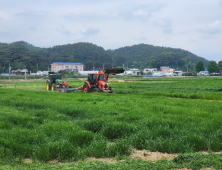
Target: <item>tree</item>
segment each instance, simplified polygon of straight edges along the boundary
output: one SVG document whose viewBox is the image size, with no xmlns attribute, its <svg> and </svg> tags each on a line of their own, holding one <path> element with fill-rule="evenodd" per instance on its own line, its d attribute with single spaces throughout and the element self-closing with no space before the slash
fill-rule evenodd
<svg viewBox="0 0 222 170">
<path fill-rule="evenodd" d="M 127 57 L 126 57 L 123 55 L 114 55 L 113 58 L 115 62 L 117 65 L 118 66 L 122 66 L 122 64 L 127 63 Z"/>
<path fill-rule="evenodd" d="M 218 64 L 220 71 L 221 74 L 222 72 L 222 60 L 221 61 L 220 60 Z"/>
<path fill-rule="evenodd" d="M 149 65 L 148 66 L 149 68 L 153 68 L 156 61 L 155 60 L 152 56 L 149 61 Z"/>
<path fill-rule="evenodd" d="M 143 70 L 144 67 L 143 62 L 139 61 L 139 63 L 138 63 L 140 70 L 142 68 Z"/>
<path fill-rule="evenodd" d="M 207 69 L 209 72 L 210 73 L 217 72 L 215 73 L 219 72 L 220 69 L 219 68 L 218 64 L 214 61 L 209 61 L 209 65 L 208 63 Z"/>
<path fill-rule="evenodd" d="M 148 73 L 147 71 L 147 75 L 152 75 L 153 73 L 149 71 Z"/>
<path fill-rule="evenodd" d="M 92 61 L 88 61 L 83 65 L 85 65 L 85 69 L 88 70 L 93 70 L 94 69 L 93 66 L 93 62 Z"/>
<path fill-rule="evenodd" d="M 135 61 L 134 61 L 132 66 L 131 64 L 131 67 L 136 68 L 138 67 L 138 63 Z"/>
<path fill-rule="evenodd" d="M 23 69 L 23 62 L 15 62 L 14 65 L 14 69 Z"/>
<path fill-rule="evenodd" d="M 198 60 L 200 61 L 197 61 L 195 68 L 197 72 L 204 71 L 205 70 L 203 61 L 202 60 Z"/>
</svg>

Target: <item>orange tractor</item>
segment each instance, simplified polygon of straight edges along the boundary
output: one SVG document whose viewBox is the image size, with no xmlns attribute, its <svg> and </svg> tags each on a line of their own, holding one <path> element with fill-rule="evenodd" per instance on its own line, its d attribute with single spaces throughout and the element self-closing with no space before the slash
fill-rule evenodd
<svg viewBox="0 0 222 170">
<path fill-rule="evenodd" d="M 99 92 L 114 93 L 114 92 L 113 88 L 108 85 L 108 76 L 109 74 L 116 75 L 118 73 L 123 73 L 125 70 L 122 68 L 113 68 L 109 69 L 105 69 L 105 71 L 104 72 L 100 71 L 99 70 L 98 74 L 93 73 L 89 73 L 88 76 L 88 78 L 84 85 L 77 89 L 79 90 L 83 90 L 85 92 Z"/>
</svg>

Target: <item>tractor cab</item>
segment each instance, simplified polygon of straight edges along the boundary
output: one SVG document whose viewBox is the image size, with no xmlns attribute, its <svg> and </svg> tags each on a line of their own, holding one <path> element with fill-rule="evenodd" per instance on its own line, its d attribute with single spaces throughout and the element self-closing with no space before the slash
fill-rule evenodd
<svg viewBox="0 0 222 170">
<path fill-rule="evenodd" d="M 89 73 L 88 75 L 88 79 L 87 80 L 90 84 L 91 85 L 96 85 L 98 81 L 102 81 L 106 80 L 105 79 L 105 75 L 100 73 L 99 76 L 99 78 L 98 75 L 99 74 Z M 97 81 L 97 76 L 98 78 L 98 79 Z"/>
<path fill-rule="evenodd" d="M 90 84 L 94 84 L 96 80 L 98 74 L 89 73 L 88 76 L 88 80 L 87 80 Z"/>
<path fill-rule="evenodd" d="M 57 73 L 58 74 L 53 73 L 55 74 L 49 74 L 49 80 L 46 81 L 46 89 L 49 90 L 55 91 L 56 90 L 60 88 L 67 88 L 68 84 L 69 83 L 65 83 L 67 82 L 61 80 L 61 74 Z"/>
<path fill-rule="evenodd" d="M 102 74 L 100 74 L 98 80 L 101 81 L 105 81 L 105 76 Z"/>
<path fill-rule="evenodd" d="M 61 75 L 59 74 L 51 74 L 50 73 L 49 78 L 51 82 L 52 83 L 56 83 L 57 78 L 59 80 L 61 80 Z"/>
</svg>

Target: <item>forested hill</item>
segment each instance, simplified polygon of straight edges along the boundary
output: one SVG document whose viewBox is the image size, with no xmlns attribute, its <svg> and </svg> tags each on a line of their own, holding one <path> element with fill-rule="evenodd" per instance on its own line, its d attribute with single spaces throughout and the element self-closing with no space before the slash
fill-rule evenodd
<svg viewBox="0 0 222 170">
<path fill-rule="evenodd" d="M 10 60 L 12 69 L 22 68 L 25 65 L 29 69 L 36 71 L 38 62 L 39 69 L 46 69 L 49 64 L 53 62 L 82 62 L 85 66 L 85 70 L 90 70 L 94 68 L 96 69 L 104 67 L 123 66 L 131 68 L 140 68 L 155 67 L 159 69 L 160 66 L 169 66 L 176 69 L 181 69 L 185 71 L 189 68 L 189 70 L 194 69 L 195 65 L 198 60 L 202 60 L 206 67 L 208 61 L 189 52 L 181 49 L 177 49 L 162 47 L 158 47 L 146 44 L 142 44 L 124 47 L 118 49 L 112 50 L 105 50 L 101 47 L 98 46 L 91 43 L 84 43 L 84 42 L 72 44 L 62 45 L 56 46 L 49 48 L 40 48 L 23 41 L 21 41 L 8 44 L 0 43 L 0 72 L 3 72 L 3 67 L 6 69 Z"/>
<path fill-rule="evenodd" d="M 190 52 L 185 50 L 165 47 L 161 47 L 150 45 L 144 44 L 140 44 L 138 45 L 128 46 L 113 50 L 111 51 L 116 55 L 122 55 L 127 57 L 128 62 L 136 68 L 137 68 L 142 65 L 143 67 L 147 67 L 151 68 L 155 67 L 156 68 L 160 68 L 160 66 L 171 66 L 169 67 L 185 70 L 187 69 L 187 66 L 192 69 L 196 66 L 195 65 L 198 60 L 202 60 L 204 63 L 206 67 L 209 61 Z"/>
<path fill-rule="evenodd" d="M 41 55 L 45 56 L 51 62 L 59 61 L 64 62 L 77 62 L 84 63 L 87 69 L 89 70 L 93 68 L 93 66 L 96 68 L 102 68 L 102 63 L 106 64 L 106 67 L 110 67 L 111 64 L 116 62 L 114 61 L 113 60 L 113 54 L 111 54 L 104 50 L 103 48 L 93 44 L 89 43 L 74 43 L 76 44 L 72 44 L 57 46 L 51 47 L 53 48 L 42 49 L 38 51 Z"/>
<path fill-rule="evenodd" d="M 16 42 L 11 43 L 13 44 L 22 45 L 26 47 L 27 48 L 32 51 L 36 51 L 42 48 L 38 47 L 35 47 L 35 46 L 24 41 L 18 41 Z"/>
<path fill-rule="evenodd" d="M 40 54 L 36 51 L 32 51 L 25 47 L 25 46 L 17 44 L 12 44 L 0 43 L 0 73 L 4 72 L 8 73 L 9 69 L 9 64 L 12 70 L 17 69 L 25 69 L 25 68 L 32 72 L 34 71 L 36 72 L 38 66 L 38 70 L 48 69 L 47 68 L 50 63 L 49 60 Z"/>
</svg>

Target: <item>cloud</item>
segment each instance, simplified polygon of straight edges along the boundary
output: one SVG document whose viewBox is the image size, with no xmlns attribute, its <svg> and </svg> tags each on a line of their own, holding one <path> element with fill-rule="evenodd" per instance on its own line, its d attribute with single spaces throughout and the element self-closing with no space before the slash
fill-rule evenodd
<svg viewBox="0 0 222 170">
<path fill-rule="evenodd" d="M 155 21 L 154 20 L 154 25 L 162 29 L 164 33 L 168 34 L 172 34 L 173 30 L 172 25 L 172 20 L 168 18 L 164 18 L 166 19 L 162 19 Z"/>
<path fill-rule="evenodd" d="M 144 33 L 142 32 L 137 35 L 132 37 L 132 39 L 139 42 L 139 43 L 142 42 L 146 41 L 147 39 Z"/>
<path fill-rule="evenodd" d="M 218 34 L 222 33 L 222 22 L 221 20 L 217 20 L 212 23 L 208 25 L 204 28 L 201 28 L 196 31 L 199 32 L 203 34 Z"/>
<path fill-rule="evenodd" d="M 63 26 L 60 28 L 55 29 L 58 31 L 62 34 L 66 35 L 70 35 L 70 31 L 64 28 L 64 26 Z"/>
<path fill-rule="evenodd" d="M 94 29 L 92 28 L 87 29 L 85 32 L 81 32 L 84 36 L 88 36 L 87 37 L 96 35 L 102 33 L 98 28 Z"/>
<path fill-rule="evenodd" d="M 81 1 L 73 0 L 42 0 L 38 1 L 22 0 L 0 0 L 0 33 L 1 41 L 10 43 L 19 40 L 23 40 L 40 47 L 52 46 L 85 41 L 97 44 L 107 49 L 112 48 L 117 48 L 142 43 L 160 46 L 168 46 L 174 48 L 179 48 L 196 51 L 198 53 L 204 50 L 204 55 L 211 47 L 210 53 L 213 51 L 222 52 L 220 46 L 222 42 L 221 36 L 222 32 L 222 0 L 202 0 L 201 3 L 196 0 L 183 0 L 179 1 L 173 0 L 169 1 L 163 0 L 139 0 L 135 1 L 131 0 L 114 0 L 110 1 L 98 0 L 85 0 Z"/>
<path fill-rule="evenodd" d="M 119 5 L 113 6 L 112 7 L 112 13 L 116 14 L 114 15 L 115 19 L 119 20 L 123 20 L 123 19 L 128 22 L 139 21 L 145 22 L 146 21 L 152 16 L 152 13 L 158 12 L 162 9 L 165 4 L 157 2 L 158 3 L 151 3 L 151 1 L 143 2 L 145 1 L 141 1 L 137 0 L 139 1 L 130 1 L 132 2 L 125 1 L 121 1 L 117 3 L 115 3 Z M 109 8 L 108 11 L 110 11 L 110 8 L 108 7 Z M 110 14 L 109 12 L 108 14 Z"/>
<path fill-rule="evenodd" d="M 15 36 L 11 34 L 13 33 L 11 33 L 7 31 L 0 31 L 0 34 L 1 40 L 5 40 L 3 41 L 10 39 L 11 36 Z"/>
</svg>

